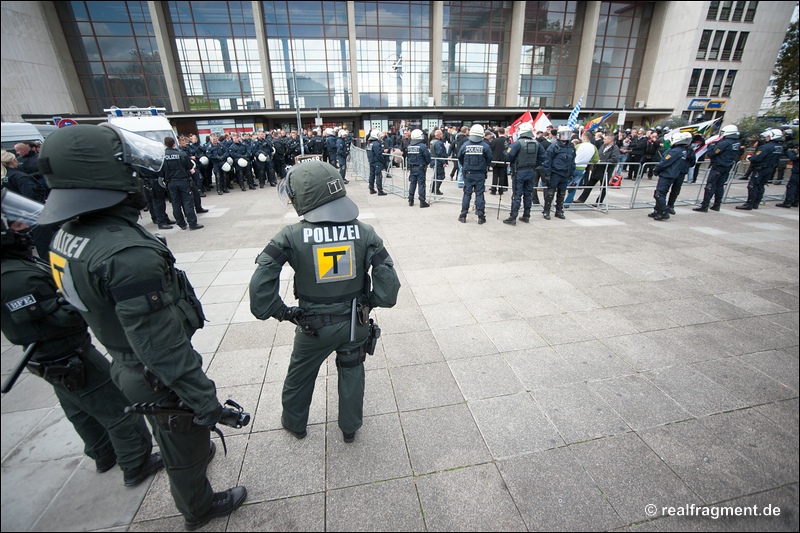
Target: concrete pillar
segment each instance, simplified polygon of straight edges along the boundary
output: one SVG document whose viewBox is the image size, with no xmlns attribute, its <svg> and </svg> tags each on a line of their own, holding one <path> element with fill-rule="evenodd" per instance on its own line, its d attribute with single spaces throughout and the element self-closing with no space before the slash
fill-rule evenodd
<svg viewBox="0 0 800 533">
<path fill-rule="evenodd" d="M 516 1 L 512 3 L 511 28 L 509 52 L 507 88 L 505 99 L 505 107 L 517 107 L 521 78 L 520 78 L 525 15 L 526 1 Z"/>
<path fill-rule="evenodd" d="M 266 36 L 265 25 L 263 13 L 263 4 L 259 1 L 251 1 L 252 8 L 261 69 L 265 99 L 265 109 L 275 109 L 274 94 L 274 90 L 272 82 L 272 76 Z"/>
<path fill-rule="evenodd" d="M 173 49 L 171 44 L 162 2 L 154 1 L 147 2 L 156 40 L 163 70 L 168 94 L 173 112 L 185 112 L 186 110 L 184 103 L 179 74 L 175 60 Z"/>
<path fill-rule="evenodd" d="M 358 69 L 356 37 L 355 10 L 354 1 L 347 0 L 347 9 L 348 31 L 350 65 L 350 83 L 352 95 L 351 104 L 352 107 L 360 107 L 360 96 L 358 82 Z"/>
<path fill-rule="evenodd" d="M 442 98 L 442 89 L 443 85 L 442 76 L 442 61 L 443 23 L 444 12 L 443 7 L 444 3 L 439 1 L 432 1 L 432 8 L 431 47 L 430 76 L 431 90 L 430 94 L 434 99 L 434 105 L 443 105 Z"/>
<path fill-rule="evenodd" d="M 659 54 L 666 18 L 667 9 L 669 2 L 655 2 L 653 8 L 653 15 L 650 21 L 650 26 L 639 78 L 639 82 L 635 97 L 635 101 L 644 101 L 650 105 L 648 101 Z"/>
<path fill-rule="evenodd" d="M 56 60 L 63 77 L 68 95 L 73 107 L 68 111 L 78 114 L 89 114 L 89 109 L 67 42 L 64 36 L 63 30 L 53 2 L 49 1 L 35 2 L 41 10 L 41 14 L 52 42 Z"/>
<path fill-rule="evenodd" d="M 588 1 L 586 5 L 581 41 L 579 59 L 577 68 L 575 85 L 572 101 L 569 106 L 576 105 L 581 95 L 588 97 L 590 79 L 595 48 L 595 44 L 599 22 L 601 1 Z"/>
</svg>

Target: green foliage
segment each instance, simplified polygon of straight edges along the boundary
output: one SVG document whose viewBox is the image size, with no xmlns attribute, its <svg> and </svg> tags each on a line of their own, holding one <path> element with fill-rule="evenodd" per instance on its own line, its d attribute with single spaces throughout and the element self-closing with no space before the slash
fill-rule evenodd
<svg viewBox="0 0 800 533">
<path fill-rule="evenodd" d="M 678 128 L 689 125 L 689 121 L 681 115 L 673 115 L 661 123 L 661 125 L 670 129 Z"/>
<path fill-rule="evenodd" d="M 740 139 L 745 140 L 756 140 L 761 132 L 769 128 L 780 128 L 780 123 L 773 120 L 755 115 L 749 115 L 743 117 L 738 121 L 735 124 L 739 130 Z"/>
<path fill-rule="evenodd" d="M 786 122 L 791 122 L 798 118 L 800 108 L 797 101 L 791 101 L 782 103 L 772 108 L 764 114 L 768 116 L 781 116 L 786 117 Z"/>
<path fill-rule="evenodd" d="M 800 54 L 798 34 L 798 21 L 795 21 L 789 26 L 780 52 L 775 67 L 774 73 L 777 77 L 773 90 L 773 103 L 777 103 L 782 96 L 795 97 L 798 93 L 798 88 L 800 85 Z"/>
</svg>

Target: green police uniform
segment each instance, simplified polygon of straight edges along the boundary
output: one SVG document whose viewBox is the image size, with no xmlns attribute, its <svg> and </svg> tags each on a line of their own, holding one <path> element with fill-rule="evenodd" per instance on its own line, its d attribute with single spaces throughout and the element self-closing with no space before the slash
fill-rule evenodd
<svg viewBox="0 0 800 533">
<path fill-rule="evenodd" d="M 186 281 L 174 268 L 174 258 L 167 247 L 137 224 L 139 212 L 135 207 L 122 205 L 84 216 L 63 225 L 51 243 L 51 261 L 53 276 L 66 299 L 80 310 L 85 320 L 112 357 L 111 374 L 114 381 L 132 402 L 158 402 L 177 397 L 199 416 L 206 416 L 220 407 L 214 383 L 203 373 L 201 357 L 192 347 L 190 338 L 204 320 L 199 302 L 190 298 L 186 289 Z M 210 428 L 189 423 L 186 427 L 169 429 L 165 416 L 149 417 L 170 479 L 170 487 L 178 510 L 189 519 L 198 519 L 210 510 L 214 494 L 206 475 L 210 444 Z"/>
<path fill-rule="evenodd" d="M 338 423 L 346 439 L 362 426 L 363 412 L 365 343 L 370 332 L 365 320 L 354 320 L 356 303 L 363 308 L 391 307 L 395 304 L 400 285 L 392 260 L 372 227 L 356 220 L 357 208 L 346 198 L 341 178 L 332 166 L 321 162 L 308 162 L 295 167 L 284 182 L 294 181 L 298 192 L 292 191 L 294 207 L 306 220 L 282 229 L 256 259 L 258 266 L 250 282 L 251 313 L 262 321 L 272 317 L 282 320 L 293 314 L 279 297 L 280 275 L 283 264 L 288 263 L 295 270 L 294 285 L 302 317 L 294 321 L 298 326 L 282 397 L 284 427 L 299 437 L 304 436 L 316 377 L 323 362 L 335 350 L 338 375 L 339 409 Z M 352 210 L 337 208 L 333 200 L 350 202 Z M 319 206 L 333 207 L 321 216 Z"/>
<path fill-rule="evenodd" d="M 2 331 L 13 344 L 22 345 L 37 342 L 37 348 L 28 369 L 50 382 L 66 415 L 84 442 L 84 452 L 97 462 L 99 472 L 113 467 L 114 456 L 122 469 L 128 472 L 140 467 L 150 456 L 152 448 L 151 435 L 143 419 L 137 416 L 123 414 L 129 402 L 111 380 L 108 360 L 92 345 L 86 324 L 79 313 L 59 303 L 48 264 L 27 254 L 4 250 L 2 261 Z"/>
</svg>

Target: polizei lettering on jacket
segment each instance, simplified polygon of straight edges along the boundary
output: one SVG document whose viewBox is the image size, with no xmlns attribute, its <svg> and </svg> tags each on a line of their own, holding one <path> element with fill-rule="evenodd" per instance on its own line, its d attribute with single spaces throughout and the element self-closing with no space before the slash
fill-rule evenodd
<svg viewBox="0 0 800 533">
<path fill-rule="evenodd" d="M 303 242 L 306 243 L 312 242 L 317 243 L 327 243 L 345 241 L 350 241 L 360 239 L 359 227 L 356 225 L 342 225 L 338 226 L 309 227 L 303 228 Z"/>
<path fill-rule="evenodd" d="M 78 259 L 88 243 L 91 239 L 84 237 L 80 237 L 67 233 L 62 229 L 57 232 L 53 239 L 51 245 L 54 250 L 63 257 L 70 259 Z"/>
<path fill-rule="evenodd" d="M 180 154 L 166 154 L 164 157 L 165 160 L 179 160 L 180 158 Z"/>
<path fill-rule="evenodd" d="M 465 148 L 465 153 L 468 154 L 477 154 L 482 155 L 483 153 L 483 146 L 479 144 L 477 145 L 466 145 Z"/>
</svg>

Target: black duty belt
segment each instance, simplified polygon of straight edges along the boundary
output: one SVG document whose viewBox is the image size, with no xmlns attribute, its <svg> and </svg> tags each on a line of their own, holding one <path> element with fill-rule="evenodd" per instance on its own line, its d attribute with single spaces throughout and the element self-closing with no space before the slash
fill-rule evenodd
<svg viewBox="0 0 800 533">
<path fill-rule="evenodd" d="M 343 315 L 305 315 L 301 320 L 301 326 L 304 330 L 315 331 L 329 325 L 350 321 L 351 317 L 351 314 Z"/>
</svg>

